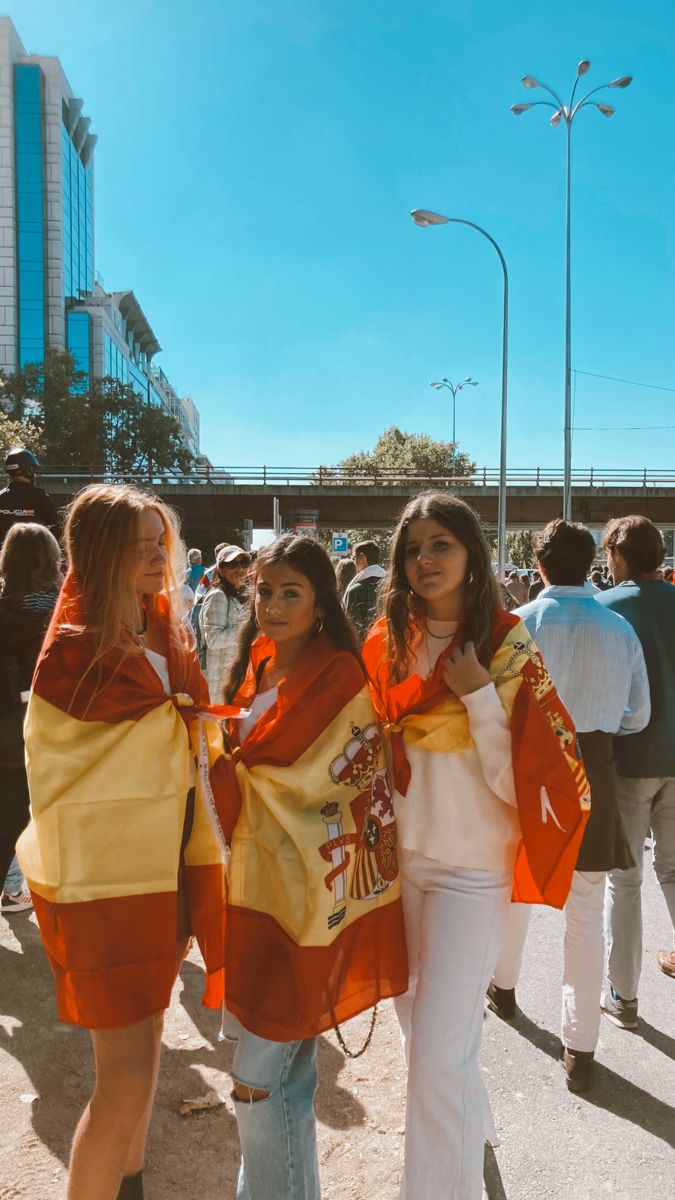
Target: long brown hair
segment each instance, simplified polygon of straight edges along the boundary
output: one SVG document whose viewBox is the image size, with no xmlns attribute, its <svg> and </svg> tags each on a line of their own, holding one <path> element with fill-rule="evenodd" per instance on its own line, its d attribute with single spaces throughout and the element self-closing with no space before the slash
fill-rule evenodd
<svg viewBox="0 0 675 1200">
<path fill-rule="evenodd" d="M 259 632 L 256 619 L 255 604 L 257 580 L 266 566 L 284 563 L 307 578 L 315 593 L 317 606 L 322 615 L 323 629 L 335 647 L 349 652 L 361 662 L 357 636 L 338 597 L 335 570 L 328 555 L 321 545 L 313 539 L 289 533 L 280 537 L 268 546 L 260 550 L 256 558 L 246 613 L 240 634 L 236 658 L 231 667 L 225 685 L 226 700 L 231 701 L 243 683 L 248 667 L 251 646 Z"/>
<path fill-rule="evenodd" d="M 427 518 L 434 519 L 456 537 L 467 551 L 468 556 L 464 587 L 464 641 L 474 641 L 477 657 L 486 667 L 490 660 L 490 636 L 495 611 L 500 605 L 496 581 L 491 564 L 491 552 L 476 514 L 464 501 L 444 493 L 425 493 L 409 501 L 401 514 L 391 544 L 389 567 L 380 589 L 380 603 L 386 617 L 388 650 L 394 678 L 399 682 L 403 677 L 409 660 L 415 629 L 415 617 L 421 618 L 425 613 L 424 601 L 411 591 L 405 572 L 405 555 L 409 526 L 414 521 Z"/>
<path fill-rule="evenodd" d="M 0 595 L 11 600 L 20 600 L 29 592 L 58 592 L 62 584 L 61 565 L 61 551 L 57 540 L 47 528 L 38 523 L 14 523 L 7 533 L 0 554 Z"/>
<path fill-rule="evenodd" d="M 75 497 L 67 511 L 64 539 L 69 564 L 79 588 L 86 631 L 93 640 L 94 652 L 92 666 L 111 650 L 118 648 L 131 649 L 124 616 L 137 565 L 137 527 L 140 514 L 148 510 L 155 511 L 163 523 L 167 554 L 161 594 L 145 596 L 144 603 L 148 616 L 161 614 L 174 650 L 181 653 L 187 650 L 189 638 L 175 609 L 178 581 L 184 573 L 185 549 L 181 540 L 178 519 L 174 512 L 157 497 L 128 485 L 89 485 Z"/>
</svg>

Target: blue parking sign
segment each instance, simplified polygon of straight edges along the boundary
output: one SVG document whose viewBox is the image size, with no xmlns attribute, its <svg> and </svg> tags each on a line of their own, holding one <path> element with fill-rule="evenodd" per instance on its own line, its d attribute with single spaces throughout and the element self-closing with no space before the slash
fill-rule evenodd
<svg viewBox="0 0 675 1200">
<path fill-rule="evenodd" d="M 349 552 L 349 538 L 347 533 L 332 534 L 332 553 L 340 555 L 347 555 Z"/>
</svg>

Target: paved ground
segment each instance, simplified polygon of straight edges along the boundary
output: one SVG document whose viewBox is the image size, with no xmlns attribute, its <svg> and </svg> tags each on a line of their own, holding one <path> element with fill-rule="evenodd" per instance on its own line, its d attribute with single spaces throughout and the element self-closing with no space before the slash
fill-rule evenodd
<svg viewBox="0 0 675 1200">
<path fill-rule="evenodd" d="M 668 945 L 669 923 L 661 895 L 649 869 L 645 893 L 645 957 L 640 999 L 641 1023 L 636 1035 L 621 1031 L 603 1020 L 596 1084 L 586 1097 L 572 1097 L 564 1087 L 562 1070 L 557 1061 L 562 923 L 558 914 L 540 910 L 532 922 L 519 998 L 521 1013 L 510 1027 L 490 1014 L 486 1020 L 482 1059 L 503 1146 L 485 1160 L 489 1200 L 673 1200 L 675 1196 L 675 984 L 656 968 L 654 951 Z M 35 927 L 25 915 L 0 920 L 0 1078 L 2 1101 L 1 1200 L 56 1200 L 64 1195 L 67 1153 L 72 1130 L 90 1088 L 91 1074 L 87 1034 L 60 1026 L 55 1018 L 50 979 Z M 216 1021 L 199 1006 L 199 971 L 196 960 L 185 964 L 169 1015 L 160 1084 L 150 1140 L 147 1171 L 149 1200 L 233 1200 L 238 1153 L 227 1071 L 230 1053 L 218 1042 Z M 320 1039 L 321 1084 L 317 1105 L 324 1200 L 397 1200 L 403 1142 L 404 1072 L 392 1007 L 386 1005 L 369 1052 L 355 1063 L 347 1062 L 332 1036 Z M 179 1115 L 181 1101 L 203 1095 L 211 1087 L 226 1103 L 192 1116 Z M 347 1033 L 356 1042 L 365 1024 L 363 1017 Z"/>
</svg>

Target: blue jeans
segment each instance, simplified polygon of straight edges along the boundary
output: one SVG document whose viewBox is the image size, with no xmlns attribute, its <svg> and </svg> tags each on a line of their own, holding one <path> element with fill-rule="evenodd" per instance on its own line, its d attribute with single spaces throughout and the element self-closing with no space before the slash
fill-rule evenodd
<svg viewBox="0 0 675 1200">
<path fill-rule="evenodd" d="M 18 863 L 18 860 L 15 854 L 8 870 L 3 889 L 4 892 L 12 895 L 20 893 L 25 886 L 25 880 Z"/>
<path fill-rule="evenodd" d="M 249 1102 L 234 1099 L 242 1155 L 236 1200 L 320 1200 L 320 1188 L 314 1101 L 317 1084 L 317 1038 L 278 1044 L 261 1038 L 240 1027 L 232 1071 L 235 1083 L 269 1093 L 268 1098 Z M 227 1016 L 226 1035 L 231 1038 L 233 1033 L 233 1017 Z"/>
</svg>

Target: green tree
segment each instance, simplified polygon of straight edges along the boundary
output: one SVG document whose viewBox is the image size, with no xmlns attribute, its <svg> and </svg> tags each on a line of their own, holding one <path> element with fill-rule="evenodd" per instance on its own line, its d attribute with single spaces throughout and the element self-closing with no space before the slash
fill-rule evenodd
<svg viewBox="0 0 675 1200">
<path fill-rule="evenodd" d="M 457 445 L 451 442 L 435 441 L 429 435 L 404 432 L 394 425 L 385 431 L 378 439 L 372 451 L 363 450 L 347 456 L 337 464 L 340 479 L 365 475 L 373 477 L 373 481 L 403 482 L 411 475 L 416 475 L 422 480 L 430 480 L 456 475 L 462 476 L 471 474 L 475 469 L 475 465 L 465 453 L 457 450 Z M 331 468 L 322 468 L 322 472 L 328 472 Z"/>
<path fill-rule="evenodd" d="M 162 408 L 150 404 L 129 385 L 110 377 L 90 381 L 87 374 L 78 370 L 72 354 L 49 350 L 43 364 L 30 364 L 10 375 L 0 376 L 0 406 L 8 416 L 34 429 L 43 447 L 46 463 L 85 466 L 90 470 L 122 473 L 137 470 L 152 471 L 169 469 L 187 470 L 193 458 L 182 443 L 179 421 Z"/>
<path fill-rule="evenodd" d="M 520 530 L 507 534 L 506 549 L 508 561 L 516 566 L 532 568 L 536 566 L 537 559 L 533 539 L 533 534 L 531 530 Z"/>
<path fill-rule="evenodd" d="M 15 420 L 0 412 L 0 463 L 4 460 L 9 450 L 15 447 L 23 447 L 30 450 L 40 458 L 44 457 L 44 447 L 39 429 L 34 422 Z"/>
</svg>

